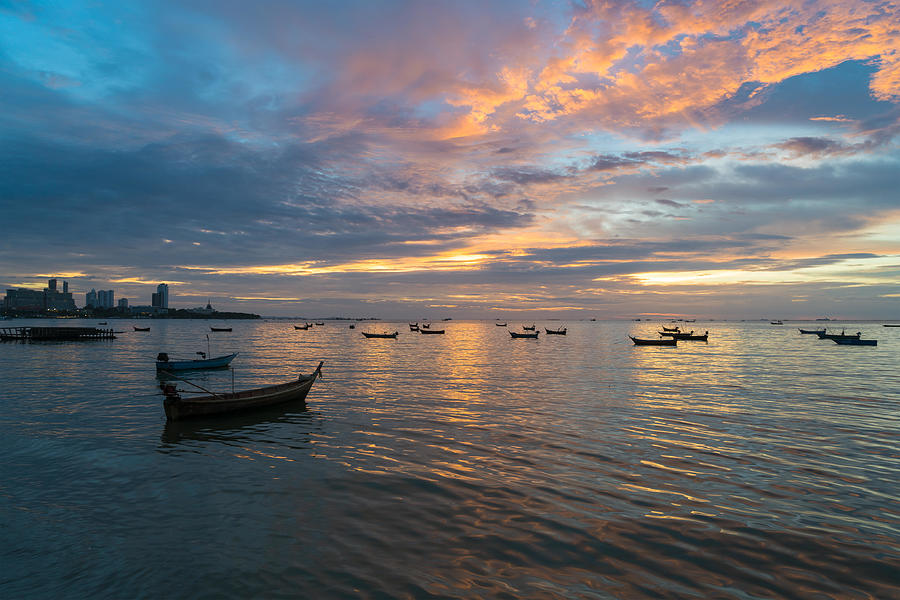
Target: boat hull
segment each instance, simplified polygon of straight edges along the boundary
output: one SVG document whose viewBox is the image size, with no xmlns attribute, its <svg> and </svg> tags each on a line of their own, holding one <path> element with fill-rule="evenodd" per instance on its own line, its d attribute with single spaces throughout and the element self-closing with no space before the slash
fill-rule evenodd
<svg viewBox="0 0 900 600">
<path fill-rule="evenodd" d="M 845 338 L 836 338 L 832 340 L 839 345 L 874 346 L 878 345 L 877 344 L 877 340 L 871 339 Z"/>
<path fill-rule="evenodd" d="M 383 334 L 362 332 L 363 336 L 367 338 L 391 338 L 396 339 L 398 335 L 398 332 Z"/>
<path fill-rule="evenodd" d="M 312 376 L 303 376 L 296 381 L 268 387 L 226 394 L 206 396 L 198 398 L 184 399 L 177 395 L 165 397 L 164 410 L 168 421 L 176 421 L 251 410 L 289 402 L 304 401 L 318 374 L 318 370 Z"/>
<path fill-rule="evenodd" d="M 708 334 L 701 335 L 685 334 L 672 334 L 672 339 L 678 340 L 697 341 L 701 341 L 708 342 Z"/>
<path fill-rule="evenodd" d="M 854 334 L 829 334 L 822 332 L 824 333 L 817 333 L 818 339 L 830 339 L 834 340 L 843 339 L 859 339 L 861 334 L 860 333 Z"/>
<path fill-rule="evenodd" d="M 157 370 L 164 371 L 178 371 L 207 369 L 222 368 L 227 367 L 230 363 L 239 353 L 231 353 L 233 354 L 208 359 L 198 360 L 172 361 L 157 361 L 156 366 Z"/>
<path fill-rule="evenodd" d="M 636 338 L 629 336 L 635 345 L 660 346 L 677 346 L 677 340 L 673 338 L 651 339 L 644 339 Z"/>
<path fill-rule="evenodd" d="M 446 330 L 440 330 L 424 329 L 419 331 L 422 334 L 444 334 Z"/>
<path fill-rule="evenodd" d="M 525 338 L 530 339 L 538 339 L 538 332 L 530 333 L 518 333 L 510 331 L 509 333 L 513 339 Z"/>
</svg>

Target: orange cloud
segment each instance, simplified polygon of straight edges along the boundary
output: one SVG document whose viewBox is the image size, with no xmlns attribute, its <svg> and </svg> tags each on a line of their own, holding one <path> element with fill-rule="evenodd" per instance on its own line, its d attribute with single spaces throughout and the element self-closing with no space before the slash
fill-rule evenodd
<svg viewBox="0 0 900 600">
<path fill-rule="evenodd" d="M 794 5 L 773 1 L 752 3 L 708 1 L 688 4 L 661 2 L 647 9 L 634 2 L 590 2 L 587 9 L 577 14 L 557 45 L 558 53 L 529 68 L 501 74 L 502 89 L 478 88 L 459 90 L 450 104 L 470 107 L 469 117 L 486 131 L 497 128 L 491 117 L 501 118 L 496 109 L 502 104 L 518 101 L 517 117 L 540 123 L 579 113 L 590 113 L 600 126 L 646 126 L 654 120 L 676 117 L 690 122 L 713 117 L 704 113 L 723 100 L 732 97 L 747 82 L 774 84 L 793 76 L 829 68 L 848 60 L 871 60 L 877 69 L 870 82 L 871 95 L 880 100 L 895 101 L 900 98 L 900 7 L 892 3 L 829 1 Z"/>
</svg>

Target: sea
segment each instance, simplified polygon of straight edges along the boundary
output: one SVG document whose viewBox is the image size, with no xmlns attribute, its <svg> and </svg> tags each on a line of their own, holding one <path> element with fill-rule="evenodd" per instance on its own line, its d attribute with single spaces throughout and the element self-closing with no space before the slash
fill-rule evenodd
<svg viewBox="0 0 900 600">
<path fill-rule="evenodd" d="M 708 343 L 681 341 L 676 348 L 633 345 L 628 336 L 657 337 L 658 321 L 537 321 L 538 340 L 510 338 L 529 322 L 451 321 L 433 323 L 444 335 L 411 333 L 406 322 L 328 321 L 302 332 L 289 320 L 110 320 L 103 326 L 95 320 L 10 320 L 0 326 L 95 326 L 117 330 L 116 339 L 75 342 L 2 342 L 0 350 L 0 598 L 50 598 L 311 598 L 497 598 L 900 599 L 900 329 L 869 322 L 828 322 L 823 325 L 879 340 L 876 347 L 841 346 L 797 330 L 824 323 L 700 322 L 679 324 L 709 335 Z M 230 369 L 189 373 L 178 388 L 228 391 L 285 382 L 325 364 L 305 403 L 189 422 L 166 423 L 154 360 L 160 351 L 174 357 L 239 352 Z M 362 331 L 396 331 L 398 339 L 365 339 Z M 546 335 L 543 328 L 567 327 L 567 335 Z"/>
</svg>

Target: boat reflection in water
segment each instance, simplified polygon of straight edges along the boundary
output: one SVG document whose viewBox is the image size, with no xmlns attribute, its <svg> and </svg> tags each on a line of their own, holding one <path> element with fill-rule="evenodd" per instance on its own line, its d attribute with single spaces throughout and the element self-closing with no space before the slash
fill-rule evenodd
<svg viewBox="0 0 900 600">
<path fill-rule="evenodd" d="M 160 437 L 163 446 L 159 451 L 166 452 L 166 446 L 195 442 L 244 446 L 262 434 L 271 440 L 283 426 L 286 430 L 285 434 L 292 448 L 307 447 L 310 435 L 321 429 L 317 414 L 309 410 L 305 402 L 299 402 L 266 407 L 250 412 L 232 413 L 211 418 L 180 421 L 167 421 Z"/>
</svg>

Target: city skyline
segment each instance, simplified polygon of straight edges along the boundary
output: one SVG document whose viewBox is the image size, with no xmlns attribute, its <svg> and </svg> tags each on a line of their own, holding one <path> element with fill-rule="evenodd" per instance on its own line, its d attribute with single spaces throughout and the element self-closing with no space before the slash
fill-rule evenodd
<svg viewBox="0 0 900 600">
<path fill-rule="evenodd" d="M 900 313 L 900 59 L 900 8 L 892 2 L 741 3 L 632 1 L 607 3 L 277 3 L 249 12 L 239 3 L 134 3 L 96 7 L 87 2 L 25 4 L 0 8 L 0 137 L 0 194 L 6 215 L 0 223 L 0 288 L 42 289 L 50 278 L 65 279 L 78 296 L 93 288 L 142 302 L 164 281 L 179 309 L 213 301 L 223 309 L 273 316 L 334 315 L 560 318 L 624 318 L 665 316 L 895 319 Z"/>
</svg>

